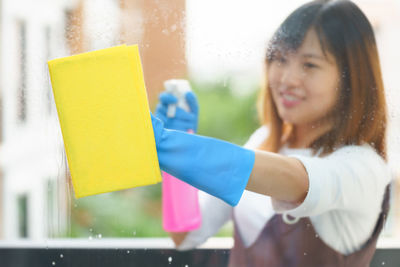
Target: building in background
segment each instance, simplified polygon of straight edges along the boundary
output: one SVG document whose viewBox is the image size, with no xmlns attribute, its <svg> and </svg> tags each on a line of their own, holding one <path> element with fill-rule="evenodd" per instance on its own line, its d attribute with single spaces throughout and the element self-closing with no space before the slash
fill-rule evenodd
<svg viewBox="0 0 400 267">
<path fill-rule="evenodd" d="M 19 238 L 28 238 L 39 239 L 51 235 L 65 227 L 67 209 L 65 205 L 67 196 L 65 190 L 58 190 L 67 187 L 58 185 L 66 180 L 61 178 L 65 175 L 63 161 L 63 150 L 59 132 L 55 126 L 57 122 L 48 75 L 46 61 L 52 57 L 66 53 L 65 42 L 59 42 L 64 38 L 66 11 L 71 7 L 67 1 L 57 1 L 41 0 L 37 1 L 11 0 L 3 0 L 1 8 L 1 43 L 0 60 L 1 78 L 1 138 L 0 150 L 2 179 L 1 196 L 1 237 L 6 239 Z"/>
<path fill-rule="evenodd" d="M 159 91 L 163 90 L 163 80 L 171 78 L 183 78 L 186 74 L 184 35 L 185 0 L 181 0 L 170 3 L 166 0 L 161 1 L 105 0 L 85 0 L 63 1 L 40 0 L 36 1 L 20 0 L 3 0 L 1 7 L 1 34 L 0 71 L 1 83 L 0 88 L 1 110 L 0 177 L 0 227 L 1 238 L 8 239 L 22 238 L 39 239 L 57 236 L 68 231 L 70 206 L 72 194 L 63 145 L 47 69 L 47 60 L 55 58 L 117 45 L 122 43 L 131 44 L 139 44 L 150 104 L 153 104 Z"/>
<path fill-rule="evenodd" d="M 144 72 L 146 86 L 150 104 L 153 105 L 157 100 L 158 93 L 163 90 L 163 82 L 168 79 L 175 78 L 187 78 L 187 67 L 185 49 L 186 40 L 185 36 L 186 12 L 185 0 L 168 1 L 164 0 L 118 0 L 79 0 L 77 7 L 70 15 L 69 19 L 70 23 L 68 41 L 72 54 L 99 49 L 121 44 L 138 44 Z"/>
</svg>

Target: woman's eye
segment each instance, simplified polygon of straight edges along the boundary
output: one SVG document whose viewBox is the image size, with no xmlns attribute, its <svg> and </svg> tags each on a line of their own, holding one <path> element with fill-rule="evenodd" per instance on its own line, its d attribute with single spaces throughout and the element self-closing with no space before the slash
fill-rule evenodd
<svg viewBox="0 0 400 267">
<path fill-rule="evenodd" d="M 304 68 L 310 68 L 308 69 L 313 68 L 317 68 L 318 66 L 314 64 L 310 63 L 305 63 L 304 66 Z"/>
<path fill-rule="evenodd" d="M 275 59 L 278 64 L 281 65 L 285 63 L 286 63 L 286 58 L 282 57 L 278 57 Z"/>
</svg>

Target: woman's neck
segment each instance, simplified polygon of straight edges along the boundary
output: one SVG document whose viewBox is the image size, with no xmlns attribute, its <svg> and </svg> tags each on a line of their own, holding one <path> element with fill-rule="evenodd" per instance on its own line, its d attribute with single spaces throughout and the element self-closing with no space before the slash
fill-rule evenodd
<svg viewBox="0 0 400 267">
<path fill-rule="evenodd" d="M 293 128 L 292 138 L 290 138 L 289 145 L 290 148 L 309 148 L 313 141 L 314 141 L 319 137 L 326 133 L 333 127 L 333 123 L 328 122 L 324 122 L 322 123 L 314 123 L 302 125 L 295 125 Z"/>
</svg>

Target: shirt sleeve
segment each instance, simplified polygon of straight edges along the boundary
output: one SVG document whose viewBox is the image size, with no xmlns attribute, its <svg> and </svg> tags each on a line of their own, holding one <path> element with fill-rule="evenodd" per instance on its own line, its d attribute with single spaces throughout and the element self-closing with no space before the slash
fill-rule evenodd
<svg viewBox="0 0 400 267">
<path fill-rule="evenodd" d="M 333 210 L 338 210 L 349 211 L 363 214 L 371 207 L 382 204 L 377 199 L 382 199 L 385 189 L 391 178 L 390 170 L 382 157 L 377 154 L 373 148 L 368 145 L 361 146 L 347 146 L 340 149 L 323 158 L 319 157 L 311 157 L 294 155 L 289 156 L 299 159 L 304 166 L 308 174 L 309 182 L 309 187 L 307 195 L 304 201 L 297 207 L 289 203 L 273 200 L 273 204 L 274 210 L 278 213 L 285 213 L 294 217 L 304 217 L 315 216 Z"/>
<path fill-rule="evenodd" d="M 269 133 L 269 130 L 267 126 L 263 125 L 254 131 L 254 133 L 250 136 L 248 140 L 244 146 L 245 148 L 254 149 L 258 147 L 267 137 Z"/>
<path fill-rule="evenodd" d="M 181 244 L 176 249 L 181 251 L 195 248 L 203 243 L 210 237 L 217 233 L 221 227 L 231 219 L 232 215 L 233 208 L 229 205 L 223 201 L 217 198 L 202 191 L 199 191 L 199 203 L 201 212 L 202 220 L 201 226 L 197 229 L 189 232 Z"/>
</svg>

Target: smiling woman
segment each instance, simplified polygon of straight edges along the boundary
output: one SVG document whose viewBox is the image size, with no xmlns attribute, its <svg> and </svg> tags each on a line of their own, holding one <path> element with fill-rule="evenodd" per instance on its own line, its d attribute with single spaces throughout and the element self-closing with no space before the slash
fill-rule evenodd
<svg viewBox="0 0 400 267">
<path fill-rule="evenodd" d="M 334 57 L 330 54 L 324 54 L 315 30 L 309 30 L 300 48 L 295 52 L 291 51 L 281 54 L 271 55 L 271 61 L 268 67 L 268 74 L 270 87 L 273 99 L 278 111 L 280 118 L 287 123 L 296 124 L 296 135 L 292 141 L 292 147 L 307 147 L 312 140 L 321 135 L 333 126 L 331 114 L 339 96 L 340 77 L 339 70 Z M 301 133 L 308 133 L 302 136 Z"/>
<path fill-rule="evenodd" d="M 289 1 L 257 0 L 253 1 L 205 0 L 159 0 L 155 1 L 107 0 L 53 1 L 0 0 L 1 45 L 0 64 L 0 191 L 0 266 L 91 266 L 100 266 L 112 261 L 114 266 L 138 265 L 143 266 L 225 266 L 225 264 L 196 264 L 196 260 L 231 257 L 231 266 L 315 266 L 368 265 L 387 213 L 388 195 L 385 190 L 390 178 L 385 158 L 384 136 L 386 125 L 385 106 L 378 59 L 371 25 L 352 3 L 358 3 L 370 20 L 378 40 L 388 100 L 397 109 L 390 110 L 391 128 L 400 130 L 398 62 L 400 58 L 400 0 L 315 1 L 298 9 L 285 20 L 286 16 L 306 0 Z M 183 253 L 173 250 L 172 240 L 153 237 L 168 237 L 161 224 L 161 185 L 134 189 L 77 200 L 71 195 L 70 178 L 45 61 L 58 57 L 121 44 L 139 44 L 150 104 L 154 104 L 165 79 L 184 77 L 187 70 L 200 104 L 199 118 L 194 109 L 164 121 L 161 110 L 154 113 L 164 124 L 164 130 L 155 119 L 158 154 L 162 168 L 207 192 L 199 191 L 202 227 L 187 233 L 171 233 L 178 250 L 201 248 Z M 386 246 L 400 225 L 393 211 L 378 243 L 378 257 L 370 266 L 398 266 L 400 244 Z M 398 169 L 396 155 L 400 155 L 400 135 L 393 131 L 394 142 L 388 141 L 388 158 Z M 182 126 L 199 130 L 199 134 L 215 137 L 246 145 L 241 147 L 202 136 L 189 136 L 178 131 Z M 260 121 L 256 122 L 255 92 L 262 74 L 267 81 L 260 94 Z M 210 236 L 230 235 L 234 228 L 234 235 L 209 246 L 215 239 Z M 191 199 L 185 198 L 181 203 L 190 205 Z M 75 239 L 57 242 L 58 237 Z M 170 194 L 183 195 L 173 188 Z M 15 247 L 14 239 L 24 239 Z"/>
<path fill-rule="evenodd" d="M 341 144 L 356 144 L 369 143 L 382 157 L 386 158 L 385 138 L 386 120 L 386 104 L 378 54 L 375 38 L 371 24 L 358 7 L 345 1 L 319 1 L 325 3 L 323 7 L 311 4 L 302 6 L 284 21 L 269 43 L 266 60 L 270 90 L 263 90 L 259 99 L 260 116 L 263 124 L 270 124 L 270 134 L 268 140 L 262 144 L 262 148 L 276 152 L 287 141 L 296 147 L 312 147 L 315 151 L 322 147 L 324 152 L 328 153 Z M 287 100 L 286 94 L 295 95 L 302 98 L 301 102 Z M 320 134 L 312 135 L 314 131 L 320 131 Z M 296 112 L 303 108 L 305 112 Z M 285 140 L 279 140 L 282 134 Z M 304 125 L 304 118 L 308 122 Z"/>
<path fill-rule="evenodd" d="M 372 27 L 363 13 L 353 2 L 344 0 L 334 1 L 321 0 L 308 3 L 295 10 L 280 26 L 269 43 L 266 60 L 267 82 L 260 95 L 259 109 L 262 127 L 253 134 L 244 149 L 216 139 L 164 129 L 175 120 L 186 120 L 187 115 L 166 119 L 164 108 L 158 108 L 156 114 L 162 121 L 152 118 L 160 166 L 163 170 L 188 183 L 208 193 L 201 196 L 203 224 L 199 229 L 187 233 L 171 234 L 179 249 L 193 248 L 215 233 L 232 215 L 235 227 L 235 244 L 230 256 L 229 266 L 366 266 L 371 261 L 378 237 L 388 210 L 390 174 L 386 161 L 385 137 L 386 127 L 386 104 L 375 39 Z M 235 208 L 219 202 L 218 197 Z M 160 107 L 167 105 L 161 97 Z M 194 119 L 192 129 L 197 127 Z"/>
</svg>

